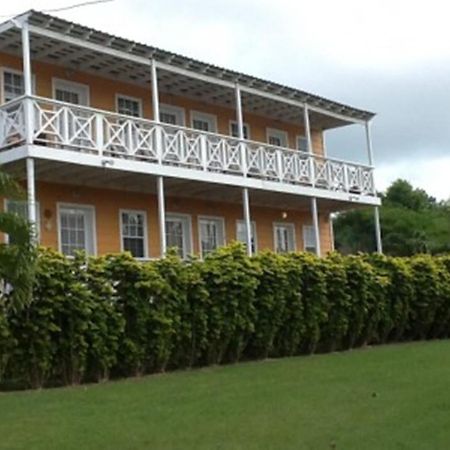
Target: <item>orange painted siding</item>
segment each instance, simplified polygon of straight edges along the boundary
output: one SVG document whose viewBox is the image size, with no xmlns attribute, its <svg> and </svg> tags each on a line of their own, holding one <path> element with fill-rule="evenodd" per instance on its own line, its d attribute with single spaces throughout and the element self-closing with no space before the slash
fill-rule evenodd
<svg viewBox="0 0 450 450">
<path fill-rule="evenodd" d="M 49 98 L 53 98 L 52 79 L 57 78 L 84 84 L 89 87 L 90 106 L 105 110 L 116 111 L 116 95 L 120 94 L 141 99 L 144 117 L 151 119 L 152 115 L 151 90 L 126 83 L 103 78 L 61 67 L 38 62 L 32 62 L 32 71 L 35 77 L 36 95 Z M 181 107 L 185 109 L 186 127 L 191 125 L 191 111 L 199 111 L 217 115 L 218 132 L 225 135 L 230 135 L 230 121 L 237 119 L 235 109 L 221 107 L 173 95 L 161 94 L 159 102 Z M 244 121 L 249 124 L 252 141 L 267 142 L 267 128 L 279 129 L 288 133 L 288 141 L 291 148 L 296 148 L 296 136 L 305 134 L 302 127 L 252 114 L 248 114 L 244 112 Z M 0 67 L 7 67 L 21 71 L 21 59 L 0 52 Z M 321 130 L 312 130 L 313 151 L 317 154 L 323 154 L 323 139 Z"/>
<path fill-rule="evenodd" d="M 95 208 L 97 254 L 116 252 L 121 251 L 119 213 L 121 209 L 145 210 L 147 217 L 147 231 L 148 253 L 150 257 L 158 257 L 160 248 L 157 203 L 156 195 L 86 187 L 37 182 L 37 199 L 39 203 L 40 243 L 45 246 L 58 249 L 58 233 L 57 204 L 61 203 L 91 206 Z M 199 253 L 199 239 L 198 220 L 199 216 L 209 216 L 222 217 L 225 222 L 225 238 L 227 243 L 236 239 L 236 220 L 242 220 L 242 206 L 238 204 L 222 203 L 192 199 L 168 197 L 166 201 L 166 213 L 179 213 L 191 215 L 192 224 L 193 253 Z M 256 222 L 257 246 L 259 251 L 274 249 L 274 237 L 273 226 L 274 222 L 282 222 L 293 223 L 295 227 L 296 249 L 303 250 L 303 225 L 311 225 L 311 216 L 309 212 L 294 211 L 259 207 L 251 207 L 251 219 Z M 328 217 L 320 215 L 321 247 L 324 254 L 331 249 L 330 229 Z M 283 212 L 288 216 L 283 220 Z"/>
</svg>

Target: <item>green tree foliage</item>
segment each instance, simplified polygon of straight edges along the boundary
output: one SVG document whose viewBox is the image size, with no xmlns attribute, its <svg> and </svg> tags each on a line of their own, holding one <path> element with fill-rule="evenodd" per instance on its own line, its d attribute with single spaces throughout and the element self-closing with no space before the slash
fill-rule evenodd
<svg viewBox="0 0 450 450">
<path fill-rule="evenodd" d="M 33 237 L 34 231 L 26 219 L 14 213 L 4 212 L 0 212 L 0 232 L 7 234 L 9 237 L 9 244 L 3 243 L 0 244 L 0 275 L 1 291 L 0 296 L 5 307 L 19 309 L 30 302 L 34 276 L 34 269 L 35 253 L 33 243 Z M 0 170 L 0 197 L 16 200 L 23 200 L 24 194 L 19 184 L 10 176 Z M 10 294 L 14 291 L 14 295 Z"/>
<path fill-rule="evenodd" d="M 450 251 L 450 205 L 446 202 L 438 202 L 421 189 L 414 189 L 406 180 L 397 180 L 390 186 L 382 197 L 383 204 L 380 209 L 380 213 L 384 253 L 395 256 L 408 256 L 420 253 L 426 253 L 435 254 Z M 375 251 L 375 235 L 373 213 L 373 209 L 362 209 L 340 214 L 334 224 L 336 243 L 336 248 L 343 253 L 371 252 Z"/>
<path fill-rule="evenodd" d="M 182 261 L 173 252 L 161 260 L 140 263 L 126 253 L 95 258 L 80 254 L 73 258 L 67 258 L 52 250 L 39 249 L 32 302 L 19 309 L 8 308 L 3 300 L 0 304 L 0 382 L 5 386 L 42 387 L 104 380 L 111 377 L 132 376 L 196 366 L 259 358 L 276 357 L 346 349 L 364 345 L 406 340 L 446 338 L 450 336 L 450 256 L 421 255 L 408 258 L 370 254 L 344 256 L 335 252 L 322 259 L 310 254 L 295 253 L 280 255 L 268 251 L 249 259 L 241 244 L 233 244 L 207 256 L 204 261 L 194 260 Z"/>
</svg>

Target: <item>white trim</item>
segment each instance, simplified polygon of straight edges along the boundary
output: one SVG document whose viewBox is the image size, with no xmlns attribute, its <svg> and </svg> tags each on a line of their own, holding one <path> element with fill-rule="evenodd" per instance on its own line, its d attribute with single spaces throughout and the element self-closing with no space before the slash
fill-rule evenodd
<svg viewBox="0 0 450 450">
<path fill-rule="evenodd" d="M 139 118 L 143 118 L 143 103 L 141 98 L 122 94 L 120 93 L 116 93 L 115 96 L 115 109 L 117 113 L 122 115 L 122 113 L 119 113 L 119 98 L 121 98 L 125 100 L 134 101 L 138 103 L 138 116 Z"/>
<path fill-rule="evenodd" d="M 59 89 L 64 90 L 68 90 L 72 87 L 75 91 L 80 92 L 82 89 L 85 93 L 86 97 L 86 105 L 80 104 L 80 106 L 90 106 L 90 86 L 87 84 L 77 82 L 61 78 L 56 77 L 52 77 L 52 98 L 56 100 L 56 90 Z"/>
<path fill-rule="evenodd" d="M 251 140 L 251 128 L 248 122 L 243 122 L 243 127 L 244 129 L 247 128 L 247 138 L 244 137 L 245 140 Z M 230 118 L 229 123 L 229 136 L 233 136 L 232 131 L 232 125 L 235 124 L 238 128 L 238 122 L 235 120 L 231 120 Z M 238 138 L 238 136 L 234 136 L 237 138 Z"/>
<path fill-rule="evenodd" d="M 190 120 L 191 128 L 194 128 L 193 124 L 194 120 L 199 120 L 207 122 L 212 125 L 214 129 L 212 130 L 208 130 L 208 132 L 217 133 L 218 131 L 218 126 L 217 115 L 196 110 L 190 110 Z"/>
<path fill-rule="evenodd" d="M 188 230 L 186 238 L 187 238 L 187 242 L 183 242 L 184 249 L 183 247 L 184 259 L 191 255 L 195 253 L 193 247 L 194 247 L 193 243 L 192 220 L 192 215 L 186 213 L 170 212 L 166 212 L 165 217 L 165 223 L 172 218 L 177 219 L 185 220 L 187 225 Z M 167 239 L 167 235 L 163 238 Z M 167 226 L 166 228 L 166 235 L 167 233 Z"/>
<path fill-rule="evenodd" d="M 83 204 L 62 202 L 57 202 L 57 223 L 58 245 L 58 251 L 62 254 L 61 235 L 61 226 L 60 215 L 61 209 L 67 208 L 91 210 L 92 214 L 93 251 L 92 256 L 97 256 L 97 238 L 96 215 L 96 209 L 94 205 Z"/>
<path fill-rule="evenodd" d="M 296 234 L 296 228 L 294 223 L 290 222 L 274 222 L 272 223 L 273 229 L 273 251 L 277 253 L 277 243 L 276 228 L 279 227 L 283 227 L 290 228 L 292 231 L 292 239 L 293 249 L 287 251 L 297 251 Z"/>
<path fill-rule="evenodd" d="M 182 122 L 181 124 L 175 124 L 181 126 L 185 126 L 186 120 L 185 108 L 178 106 L 169 104 L 161 103 L 159 105 L 159 115 L 161 119 L 161 114 L 163 114 L 166 112 L 169 114 L 174 114 L 179 118 L 181 118 Z"/>
<path fill-rule="evenodd" d="M 36 145 L 18 147 L 14 149 L 0 152 L 0 164 L 13 161 L 27 157 L 33 157 L 39 159 L 64 162 L 85 166 L 95 167 L 105 169 L 105 161 L 112 161 L 111 169 L 145 174 L 221 184 L 282 193 L 289 193 L 309 197 L 313 197 L 336 200 L 358 204 L 365 204 L 374 206 L 381 205 L 381 200 L 375 196 L 363 195 L 329 190 L 300 185 L 278 183 L 278 182 L 234 175 L 210 172 L 188 168 L 164 165 L 148 162 L 125 160 L 117 158 L 105 158 L 99 155 L 93 155 L 60 149 L 49 152 L 48 147 Z"/>
<path fill-rule="evenodd" d="M 226 237 L 226 233 L 225 218 L 220 216 L 200 215 L 197 216 L 198 240 L 198 244 L 200 257 L 203 258 L 201 242 L 201 229 L 200 224 L 202 220 L 209 221 L 216 221 L 221 222 L 222 226 L 222 231 L 223 243 L 218 246 L 220 247 L 226 245 L 227 242 Z"/>
<path fill-rule="evenodd" d="M 143 210 L 120 208 L 119 211 L 119 222 L 120 242 L 120 246 L 121 252 L 124 252 L 123 238 L 124 238 L 123 234 L 122 219 L 122 214 L 126 213 L 131 214 L 139 214 L 143 215 L 144 220 L 143 222 L 144 234 L 143 238 L 144 242 L 144 257 L 135 257 L 135 259 L 140 260 L 149 259 L 148 242 L 148 230 L 147 211 Z"/>
<path fill-rule="evenodd" d="M 18 75 L 20 75 L 24 77 L 23 71 L 9 67 L 10 66 L 1 66 L 0 69 L 0 84 L 1 82 L 0 91 L 0 100 L 1 104 L 6 103 L 5 99 L 4 80 L 4 73 L 7 72 Z M 36 75 L 32 73 L 32 92 L 36 94 Z"/>
<path fill-rule="evenodd" d="M 280 138 L 281 142 L 284 138 L 284 142 L 282 142 L 281 143 L 280 147 L 287 148 L 289 148 L 289 141 L 288 132 L 284 130 L 268 127 L 266 129 L 266 141 L 269 145 L 270 144 L 269 140 L 270 136 Z"/>
</svg>

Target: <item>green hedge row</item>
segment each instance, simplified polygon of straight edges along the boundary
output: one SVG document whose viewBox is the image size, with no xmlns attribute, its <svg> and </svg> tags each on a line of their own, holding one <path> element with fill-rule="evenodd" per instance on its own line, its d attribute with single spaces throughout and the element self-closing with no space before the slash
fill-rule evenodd
<svg viewBox="0 0 450 450">
<path fill-rule="evenodd" d="M 72 260 L 45 248 L 39 251 L 33 301 L 28 307 L 19 311 L 8 308 L 8 296 L 0 304 L 0 379 L 4 387 L 63 385 L 198 366 L 253 359 L 342 350 L 364 345 L 406 340 L 444 338 L 450 335 L 450 257 L 420 256 L 402 259 L 375 255 L 341 256 L 336 254 L 320 259 L 310 254 L 277 255 L 269 252 L 249 259 L 238 243 L 212 253 L 205 261 L 182 262 L 172 254 L 163 260 L 141 263 L 125 254 L 86 259 L 80 256 Z"/>
</svg>

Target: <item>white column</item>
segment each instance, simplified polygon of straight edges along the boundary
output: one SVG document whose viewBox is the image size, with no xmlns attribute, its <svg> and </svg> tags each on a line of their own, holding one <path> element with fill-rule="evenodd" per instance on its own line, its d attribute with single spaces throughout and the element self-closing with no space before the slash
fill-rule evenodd
<svg viewBox="0 0 450 450">
<path fill-rule="evenodd" d="M 238 138 L 242 140 L 243 138 L 244 140 L 244 127 L 243 120 L 242 103 L 240 86 L 237 82 L 235 85 L 235 90 L 236 112 L 236 118 L 238 129 Z"/>
<path fill-rule="evenodd" d="M 166 230 L 165 209 L 164 186 L 164 180 L 162 176 L 157 176 L 157 185 L 158 207 L 158 215 L 160 238 L 160 256 L 163 257 L 166 255 Z"/>
<path fill-rule="evenodd" d="M 317 256 L 321 256 L 321 250 L 320 233 L 319 222 L 318 211 L 317 200 L 314 196 L 312 199 L 311 197 L 311 207 L 312 217 L 316 247 L 316 252 Z"/>
<path fill-rule="evenodd" d="M 313 155 L 313 149 L 311 133 L 309 117 L 309 109 L 306 103 L 304 106 L 304 123 L 305 135 L 307 140 L 307 144 L 308 152 L 311 156 L 309 158 L 310 178 L 312 186 L 316 185 L 315 184 L 315 167 Z"/>
<path fill-rule="evenodd" d="M 376 249 L 377 253 L 381 254 L 383 253 L 381 231 L 381 226 L 380 221 L 379 208 L 375 206 L 374 211 L 375 233 L 376 245 Z M 366 137 L 366 141 L 368 156 L 368 161 L 370 166 L 374 167 L 374 161 L 372 141 L 371 134 L 370 122 L 366 120 L 365 125 Z"/>
<path fill-rule="evenodd" d="M 375 206 L 374 211 L 375 230 L 376 244 L 376 249 L 377 253 L 382 254 L 383 252 L 382 240 L 381 233 L 381 229 L 379 212 L 379 208 Z"/>
<path fill-rule="evenodd" d="M 335 251 L 335 241 L 334 226 L 334 222 L 333 220 L 334 218 L 332 213 L 330 213 L 329 216 L 330 232 L 331 246 L 331 250 L 334 251 Z"/>
<path fill-rule="evenodd" d="M 21 33 L 22 37 L 22 51 L 23 67 L 24 89 L 25 96 L 32 96 L 32 82 L 31 63 L 30 40 L 28 20 L 22 23 L 22 29 Z M 27 99 L 25 103 L 25 137 L 27 145 L 33 143 L 34 126 L 33 123 L 33 107 L 30 99 Z"/>
<path fill-rule="evenodd" d="M 246 244 L 247 252 L 248 256 L 252 256 L 252 232 L 250 212 L 250 208 L 249 195 L 248 188 L 243 188 L 243 205 L 244 219 L 246 230 Z"/>
<path fill-rule="evenodd" d="M 36 202 L 35 179 L 35 169 L 34 160 L 31 158 L 27 158 L 26 161 L 27 188 L 27 210 L 28 220 L 31 225 L 33 234 L 33 241 L 36 237 L 36 220 L 37 222 L 36 213 Z"/>
<path fill-rule="evenodd" d="M 156 63 L 153 59 L 151 65 L 151 78 L 152 96 L 153 121 L 159 122 L 160 121 L 159 106 L 159 98 L 158 85 L 157 70 Z"/>
</svg>

